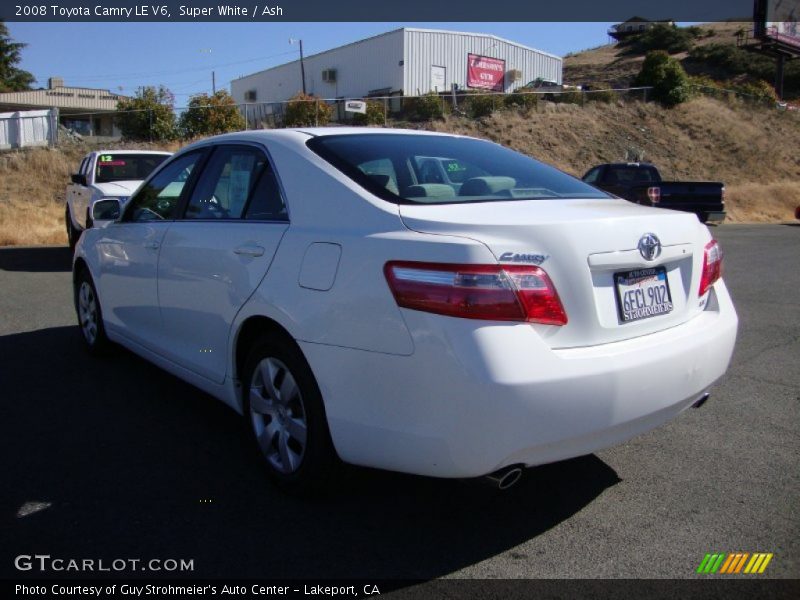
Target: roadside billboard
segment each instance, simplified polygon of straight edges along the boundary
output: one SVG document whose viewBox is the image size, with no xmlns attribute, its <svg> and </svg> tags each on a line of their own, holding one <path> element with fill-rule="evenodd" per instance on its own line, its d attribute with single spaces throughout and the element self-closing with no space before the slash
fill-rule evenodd
<svg viewBox="0 0 800 600">
<path fill-rule="evenodd" d="M 469 53 L 468 58 L 467 87 L 471 88 L 488 90 L 502 92 L 505 90 L 505 60 L 482 56 Z"/>
<path fill-rule="evenodd" d="M 800 15 L 800 8 L 797 0 L 756 0 L 754 20 L 756 36 L 767 41 L 771 41 L 795 48 L 800 52 L 800 28 L 798 28 L 798 19 Z"/>
</svg>

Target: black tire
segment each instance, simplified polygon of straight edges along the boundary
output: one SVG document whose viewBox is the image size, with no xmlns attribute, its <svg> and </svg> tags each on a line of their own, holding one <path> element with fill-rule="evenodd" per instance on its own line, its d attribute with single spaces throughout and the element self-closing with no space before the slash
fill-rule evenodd
<svg viewBox="0 0 800 600">
<path fill-rule="evenodd" d="M 75 247 L 80 236 L 79 232 L 77 232 L 72 222 L 69 210 L 68 208 L 65 213 L 65 222 L 68 241 L 69 246 L 70 250 L 74 253 Z"/>
<path fill-rule="evenodd" d="M 94 283 L 88 270 L 84 267 L 78 273 L 75 279 L 74 290 L 74 299 L 79 331 L 85 347 L 88 353 L 94 356 L 106 356 L 112 352 L 113 345 L 106 335 L 102 315 L 102 311 Z"/>
<path fill-rule="evenodd" d="M 264 335 L 255 343 L 248 356 L 243 373 L 242 381 L 244 417 L 248 434 L 270 479 L 286 491 L 297 493 L 319 492 L 327 488 L 339 463 L 331 438 L 321 393 L 310 367 L 294 341 L 281 335 Z M 290 430 L 299 430 L 298 423 L 305 421 L 305 443 Z M 284 399 L 278 398 L 285 388 L 290 388 L 292 380 L 298 393 L 289 392 Z M 268 376 L 272 386 L 267 386 L 265 373 L 271 365 L 276 367 L 275 374 Z M 283 460 L 282 445 L 290 460 Z M 271 408 L 265 410 L 267 403 Z"/>
</svg>

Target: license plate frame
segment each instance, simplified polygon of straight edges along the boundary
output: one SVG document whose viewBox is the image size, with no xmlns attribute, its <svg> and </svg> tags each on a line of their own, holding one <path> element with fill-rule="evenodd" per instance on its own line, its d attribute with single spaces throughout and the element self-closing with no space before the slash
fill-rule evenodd
<svg viewBox="0 0 800 600">
<path fill-rule="evenodd" d="M 651 267 L 613 273 L 614 289 L 620 323 L 625 324 L 668 314 L 674 310 L 669 283 L 665 266 Z M 642 296 L 635 295 L 637 302 L 636 309 L 625 310 L 624 295 L 630 291 L 638 288 L 642 291 Z M 654 297 L 659 295 L 658 302 L 646 303 Z M 644 306 L 639 302 L 644 299 Z M 663 290 L 658 289 L 662 285 L 664 286 Z M 654 290 L 650 294 L 648 290 Z M 629 297 L 629 305 L 632 298 Z"/>
</svg>

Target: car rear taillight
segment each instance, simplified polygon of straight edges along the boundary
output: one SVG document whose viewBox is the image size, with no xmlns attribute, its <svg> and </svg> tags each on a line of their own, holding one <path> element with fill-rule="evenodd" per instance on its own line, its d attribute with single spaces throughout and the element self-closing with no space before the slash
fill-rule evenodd
<svg viewBox="0 0 800 600">
<path fill-rule="evenodd" d="M 716 240 L 712 240 L 705 246 L 704 255 L 703 269 L 700 282 L 699 292 L 699 296 L 703 296 L 716 281 L 719 280 L 722 274 L 722 264 L 723 254 L 721 248 Z"/>
<path fill-rule="evenodd" d="M 390 288 L 399 306 L 406 308 L 461 318 L 507 321 L 534 322 L 555 325 L 566 325 L 567 317 L 554 286 L 545 271 L 536 266 L 504 265 L 479 265 L 393 261 L 385 265 L 384 272 Z"/>
<path fill-rule="evenodd" d="M 649 200 L 652 205 L 658 204 L 661 198 L 661 194 L 660 187 L 648 187 L 647 191 L 647 195 Z"/>
</svg>

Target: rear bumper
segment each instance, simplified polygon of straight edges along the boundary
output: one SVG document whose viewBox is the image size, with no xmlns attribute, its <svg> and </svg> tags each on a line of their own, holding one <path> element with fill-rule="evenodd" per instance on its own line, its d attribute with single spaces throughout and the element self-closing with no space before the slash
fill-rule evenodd
<svg viewBox="0 0 800 600">
<path fill-rule="evenodd" d="M 724 221 L 726 217 L 726 211 L 715 211 L 713 212 L 709 212 L 704 214 L 706 222 L 711 222 L 716 223 Z"/>
<path fill-rule="evenodd" d="M 488 324 L 409 311 L 403 312 L 416 346 L 412 356 L 396 356 L 301 342 L 322 390 L 334 444 L 343 460 L 362 465 L 440 477 L 475 477 L 512 464 L 536 465 L 586 454 L 627 440 L 664 423 L 698 400 L 727 369 L 736 339 L 737 317 L 724 283 L 718 281 L 703 313 L 686 323 L 655 334 L 595 347 L 553 350 L 546 346 L 534 328 L 525 324 Z"/>
</svg>

